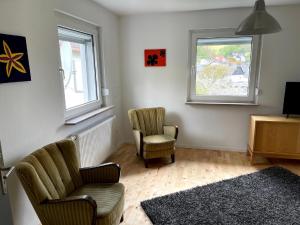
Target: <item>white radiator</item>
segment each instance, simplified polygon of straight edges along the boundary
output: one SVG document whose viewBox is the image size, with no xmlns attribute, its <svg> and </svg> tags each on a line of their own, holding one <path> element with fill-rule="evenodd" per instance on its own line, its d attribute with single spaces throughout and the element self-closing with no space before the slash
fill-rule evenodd
<svg viewBox="0 0 300 225">
<path fill-rule="evenodd" d="M 116 118 L 113 116 L 100 123 L 95 126 L 83 131 L 78 134 L 71 136 L 75 142 L 79 155 L 81 163 L 81 167 L 86 167 L 99 165 L 101 163 L 109 156 L 111 155 L 112 151 L 112 132 L 113 120 Z"/>
</svg>

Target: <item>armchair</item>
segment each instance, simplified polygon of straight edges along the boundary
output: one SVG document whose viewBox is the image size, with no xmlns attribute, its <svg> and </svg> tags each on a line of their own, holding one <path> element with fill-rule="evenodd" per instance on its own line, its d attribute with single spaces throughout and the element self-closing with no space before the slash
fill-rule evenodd
<svg viewBox="0 0 300 225">
<path fill-rule="evenodd" d="M 175 163 L 175 145 L 178 135 L 178 127 L 170 125 L 165 125 L 165 109 L 161 107 L 155 108 L 132 109 L 128 111 L 129 120 L 132 127 L 134 139 L 136 144 L 137 154 L 139 156 L 144 160 L 145 166 L 147 169 L 149 159 L 165 157 L 171 156 L 172 162 Z"/>
<path fill-rule="evenodd" d="M 70 140 L 64 140 L 46 146 L 34 152 L 22 160 L 16 167 L 17 174 L 39 218 L 43 225 L 117 225 L 123 220 L 124 196 L 124 188 L 123 184 L 119 183 L 120 172 L 120 168 L 117 164 L 111 163 L 104 164 L 96 167 L 84 168 L 79 168 L 79 161 L 77 157 L 75 144 Z"/>
</svg>

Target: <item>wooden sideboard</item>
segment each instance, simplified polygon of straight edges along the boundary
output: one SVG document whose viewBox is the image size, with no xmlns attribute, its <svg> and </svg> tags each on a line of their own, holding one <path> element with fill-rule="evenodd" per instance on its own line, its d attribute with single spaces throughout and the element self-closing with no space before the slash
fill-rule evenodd
<svg viewBox="0 0 300 225">
<path fill-rule="evenodd" d="M 266 116 L 252 115 L 250 119 L 249 133 L 248 152 L 250 155 L 251 161 L 253 164 L 253 160 L 256 155 L 272 158 L 281 158 L 296 159 L 300 159 L 300 118 L 288 118 L 281 116 Z"/>
</svg>

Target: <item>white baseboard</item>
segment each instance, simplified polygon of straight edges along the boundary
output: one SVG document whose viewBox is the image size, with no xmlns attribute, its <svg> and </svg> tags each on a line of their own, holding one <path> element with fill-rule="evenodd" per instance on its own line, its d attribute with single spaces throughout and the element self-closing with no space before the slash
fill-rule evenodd
<svg viewBox="0 0 300 225">
<path fill-rule="evenodd" d="M 245 152 L 247 151 L 246 147 L 228 146 L 216 146 L 208 145 L 210 146 L 197 145 L 185 144 L 177 143 L 176 146 L 178 148 L 196 149 L 203 150 L 203 149 L 208 150 L 215 150 L 224 151 L 241 152 Z M 130 144 L 134 145 L 134 143 L 132 142 L 126 142 L 123 144 Z"/>
<path fill-rule="evenodd" d="M 206 146 L 198 145 L 182 144 L 176 144 L 176 147 L 179 148 L 188 148 L 197 149 L 202 150 L 200 149 L 211 150 L 227 151 L 238 152 L 245 152 L 247 151 L 245 147 L 228 146 Z"/>
</svg>

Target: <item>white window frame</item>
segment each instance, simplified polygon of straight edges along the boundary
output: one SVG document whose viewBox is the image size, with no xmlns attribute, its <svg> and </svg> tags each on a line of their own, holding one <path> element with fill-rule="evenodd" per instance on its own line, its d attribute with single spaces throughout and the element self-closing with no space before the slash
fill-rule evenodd
<svg viewBox="0 0 300 225">
<path fill-rule="evenodd" d="M 234 34 L 235 29 L 231 28 L 224 28 L 222 29 L 215 29 L 193 30 L 190 31 L 190 57 L 189 62 L 190 72 L 188 78 L 188 90 L 187 103 L 212 104 L 247 104 L 251 105 L 253 104 L 257 104 L 258 90 L 258 84 L 260 69 L 260 64 L 262 41 L 261 36 L 238 36 Z M 203 39 L 214 38 L 236 38 L 239 37 L 252 37 L 252 52 L 251 63 L 249 87 L 249 95 L 244 97 L 245 96 L 197 96 L 195 87 L 196 83 L 196 70 L 197 48 L 197 40 L 203 38 Z"/>
<path fill-rule="evenodd" d="M 93 47 L 94 57 L 95 63 L 94 63 L 96 78 L 95 76 L 96 86 L 96 92 L 97 100 L 86 103 L 79 106 L 73 107 L 69 109 L 66 109 L 66 105 L 65 96 L 64 97 L 65 120 L 67 120 L 81 116 L 90 112 L 101 108 L 103 103 L 103 98 L 101 90 L 101 84 L 103 71 L 103 67 L 101 45 L 101 29 L 97 26 L 73 17 L 68 15 L 66 15 L 60 12 L 56 11 L 57 25 L 57 30 L 59 26 L 60 27 L 86 34 L 92 35 L 93 41 Z M 60 67 L 59 69 L 61 77 L 60 76 L 62 90 L 65 95 L 63 75 L 62 65 L 61 61 L 61 57 L 59 57 Z"/>
</svg>

